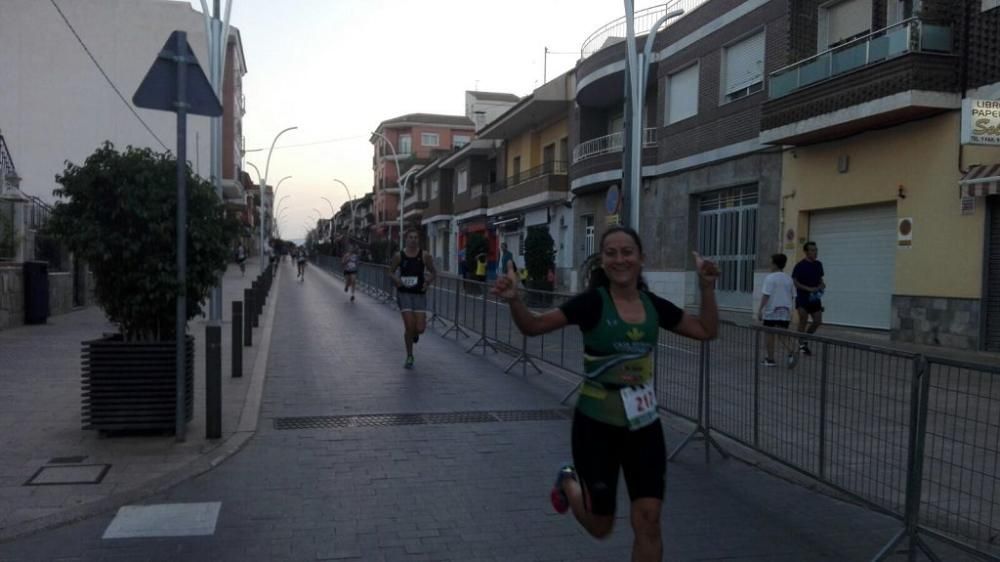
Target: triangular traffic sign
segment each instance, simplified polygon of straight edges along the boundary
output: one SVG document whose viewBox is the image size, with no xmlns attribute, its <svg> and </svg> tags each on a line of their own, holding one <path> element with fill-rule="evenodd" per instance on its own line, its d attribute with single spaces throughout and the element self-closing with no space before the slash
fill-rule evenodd
<svg viewBox="0 0 1000 562">
<path fill-rule="evenodd" d="M 178 44 L 178 35 L 185 32 L 174 31 L 171 35 L 133 96 L 133 103 L 138 107 L 167 111 L 177 112 L 177 68 L 178 62 L 175 58 Z M 186 39 L 186 33 L 182 39 L 184 63 L 187 64 L 185 98 L 188 113 L 213 117 L 221 116 L 223 112 L 220 102 Z"/>
</svg>

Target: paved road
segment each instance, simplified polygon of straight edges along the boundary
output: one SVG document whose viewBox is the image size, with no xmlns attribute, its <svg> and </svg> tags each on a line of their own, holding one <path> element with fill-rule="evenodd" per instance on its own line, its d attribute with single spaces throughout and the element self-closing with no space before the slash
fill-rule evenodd
<svg viewBox="0 0 1000 562">
<path fill-rule="evenodd" d="M 466 354 L 462 346 L 429 333 L 417 344 L 417 369 L 405 371 L 398 313 L 365 297 L 350 305 L 338 282 L 313 268 L 303 283 L 294 282 L 290 264 L 283 264 L 261 421 L 257 434 L 244 449 L 217 468 L 144 503 L 222 502 L 216 527 L 210 535 L 193 537 L 101 539 L 114 514 L 107 514 L 0 546 L 0 560 L 367 560 L 380 561 L 439 560 L 626 560 L 631 539 L 626 519 L 620 518 L 612 538 L 601 543 L 585 536 L 571 518 L 553 513 L 546 500 L 554 467 L 569 457 L 569 421 L 560 415 L 558 401 L 571 385 L 550 376 L 504 375 L 495 360 Z M 733 460 L 704 465 L 700 449 L 689 448 L 670 467 L 663 525 L 667 560 L 849 561 L 869 559 L 899 527 L 895 520 L 835 500 Z M 353 424 L 342 428 L 275 429 L 291 417 L 420 413 L 426 417 L 381 417 L 382 425 Z M 479 423 L 464 423 L 455 413 L 497 412 Z M 667 433 L 668 447 L 678 444 L 685 434 L 673 428 Z M 514 417 L 553 416 L 555 420 L 497 421 Z M 967 559 L 942 548 L 946 560 Z M 449 423 L 398 424 L 418 420 Z M 626 505 L 621 491 L 618 512 Z"/>
</svg>

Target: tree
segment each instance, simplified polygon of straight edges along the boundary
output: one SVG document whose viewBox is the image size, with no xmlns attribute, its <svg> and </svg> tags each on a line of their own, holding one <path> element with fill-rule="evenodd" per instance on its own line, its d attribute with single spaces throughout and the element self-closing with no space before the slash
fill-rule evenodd
<svg viewBox="0 0 1000 562">
<path fill-rule="evenodd" d="M 554 267 L 555 252 L 554 247 L 554 241 L 545 226 L 529 227 L 525 243 L 525 265 L 530 279 L 535 280 L 539 287 L 552 288 L 551 284 L 547 280 L 549 270 Z"/>
<path fill-rule="evenodd" d="M 55 179 L 63 186 L 54 191 L 54 196 L 65 200 L 56 203 L 46 227 L 47 232 L 64 242 L 70 250 L 89 264 L 94 275 L 96 300 L 127 341 L 162 341 L 175 339 L 176 297 L 179 291 L 176 262 L 176 160 L 171 154 L 130 147 L 119 153 L 108 141 L 87 158 L 83 166 L 67 162 L 64 172 Z M 186 285 L 187 321 L 201 313 L 201 305 L 225 268 L 240 230 L 239 222 L 228 216 L 210 184 L 187 167 L 187 246 Z"/>
</svg>

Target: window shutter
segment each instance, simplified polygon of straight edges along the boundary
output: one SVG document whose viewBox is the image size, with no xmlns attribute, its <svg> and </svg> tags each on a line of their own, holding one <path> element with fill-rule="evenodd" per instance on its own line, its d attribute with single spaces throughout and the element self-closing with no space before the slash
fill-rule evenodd
<svg viewBox="0 0 1000 562">
<path fill-rule="evenodd" d="M 870 0 L 847 0 L 827 8 L 828 14 L 828 46 L 844 40 L 870 31 L 872 23 L 872 8 Z"/>
<path fill-rule="evenodd" d="M 765 40 L 764 33 L 760 32 L 726 48 L 725 57 L 725 94 L 727 95 L 746 88 L 762 80 L 764 65 Z"/>
<path fill-rule="evenodd" d="M 667 123 L 674 123 L 693 116 L 697 114 L 698 106 L 698 88 L 699 66 L 696 64 L 668 77 L 668 92 Z"/>
</svg>

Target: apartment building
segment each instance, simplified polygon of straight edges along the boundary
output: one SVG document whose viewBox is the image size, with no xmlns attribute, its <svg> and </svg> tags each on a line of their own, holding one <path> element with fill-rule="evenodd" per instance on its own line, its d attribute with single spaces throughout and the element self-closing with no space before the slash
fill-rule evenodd
<svg viewBox="0 0 1000 562">
<path fill-rule="evenodd" d="M 763 145 L 759 139 L 761 105 L 767 100 L 767 74 L 785 65 L 788 0 L 683 0 L 669 6 L 686 10 L 682 17 L 667 21 L 654 40 L 643 114 L 640 233 L 645 243 L 645 276 L 652 289 L 680 305 L 695 306 L 698 300 L 692 250 L 719 262 L 724 274 L 716 287 L 720 309 L 740 313 L 751 311 L 764 276 L 768 273 L 770 254 L 777 252 L 782 160 L 780 146 Z M 569 128 L 569 144 L 573 149 L 568 173 L 574 213 L 573 263 L 579 264 L 596 251 L 597 240 L 609 224 L 623 223 L 621 197 L 626 45 L 623 19 L 605 25 L 583 45 L 581 62 L 577 63 L 573 110 Z M 637 21 L 654 21 L 667 10 L 663 5 L 637 14 Z M 644 49 L 647 35 L 637 38 L 637 49 Z"/>
<path fill-rule="evenodd" d="M 467 116 L 413 113 L 386 120 L 379 124 L 370 140 L 374 148 L 373 163 L 374 183 L 373 187 L 375 220 L 373 237 L 384 239 L 398 239 L 400 203 L 399 194 L 399 178 L 406 179 L 408 190 L 414 178 L 405 176 L 413 165 L 425 165 L 450 152 L 469 143 L 474 136 L 474 124 Z"/>
<path fill-rule="evenodd" d="M 830 323 L 887 330 L 895 340 L 969 349 L 1000 349 L 1000 150 L 999 119 L 989 117 L 988 105 L 1000 97 L 1000 64 L 996 55 L 1000 44 L 1000 13 L 995 2 L 976 0 L 806 0 L 788 3 L 789 24 L 781 41 L 788 46 L 786 63 L 770 74 L 761 117 L 761 141 L 784 149 L 780 222 L 784 252 L 797 257 L 805 240 L 816 241 L 826 273 L 825 318 Z M 985 100 L 986 111 L 973 117 L 971 100 Z M 963 140 L 963 125 L 971 131 Z"/>
</svg>

